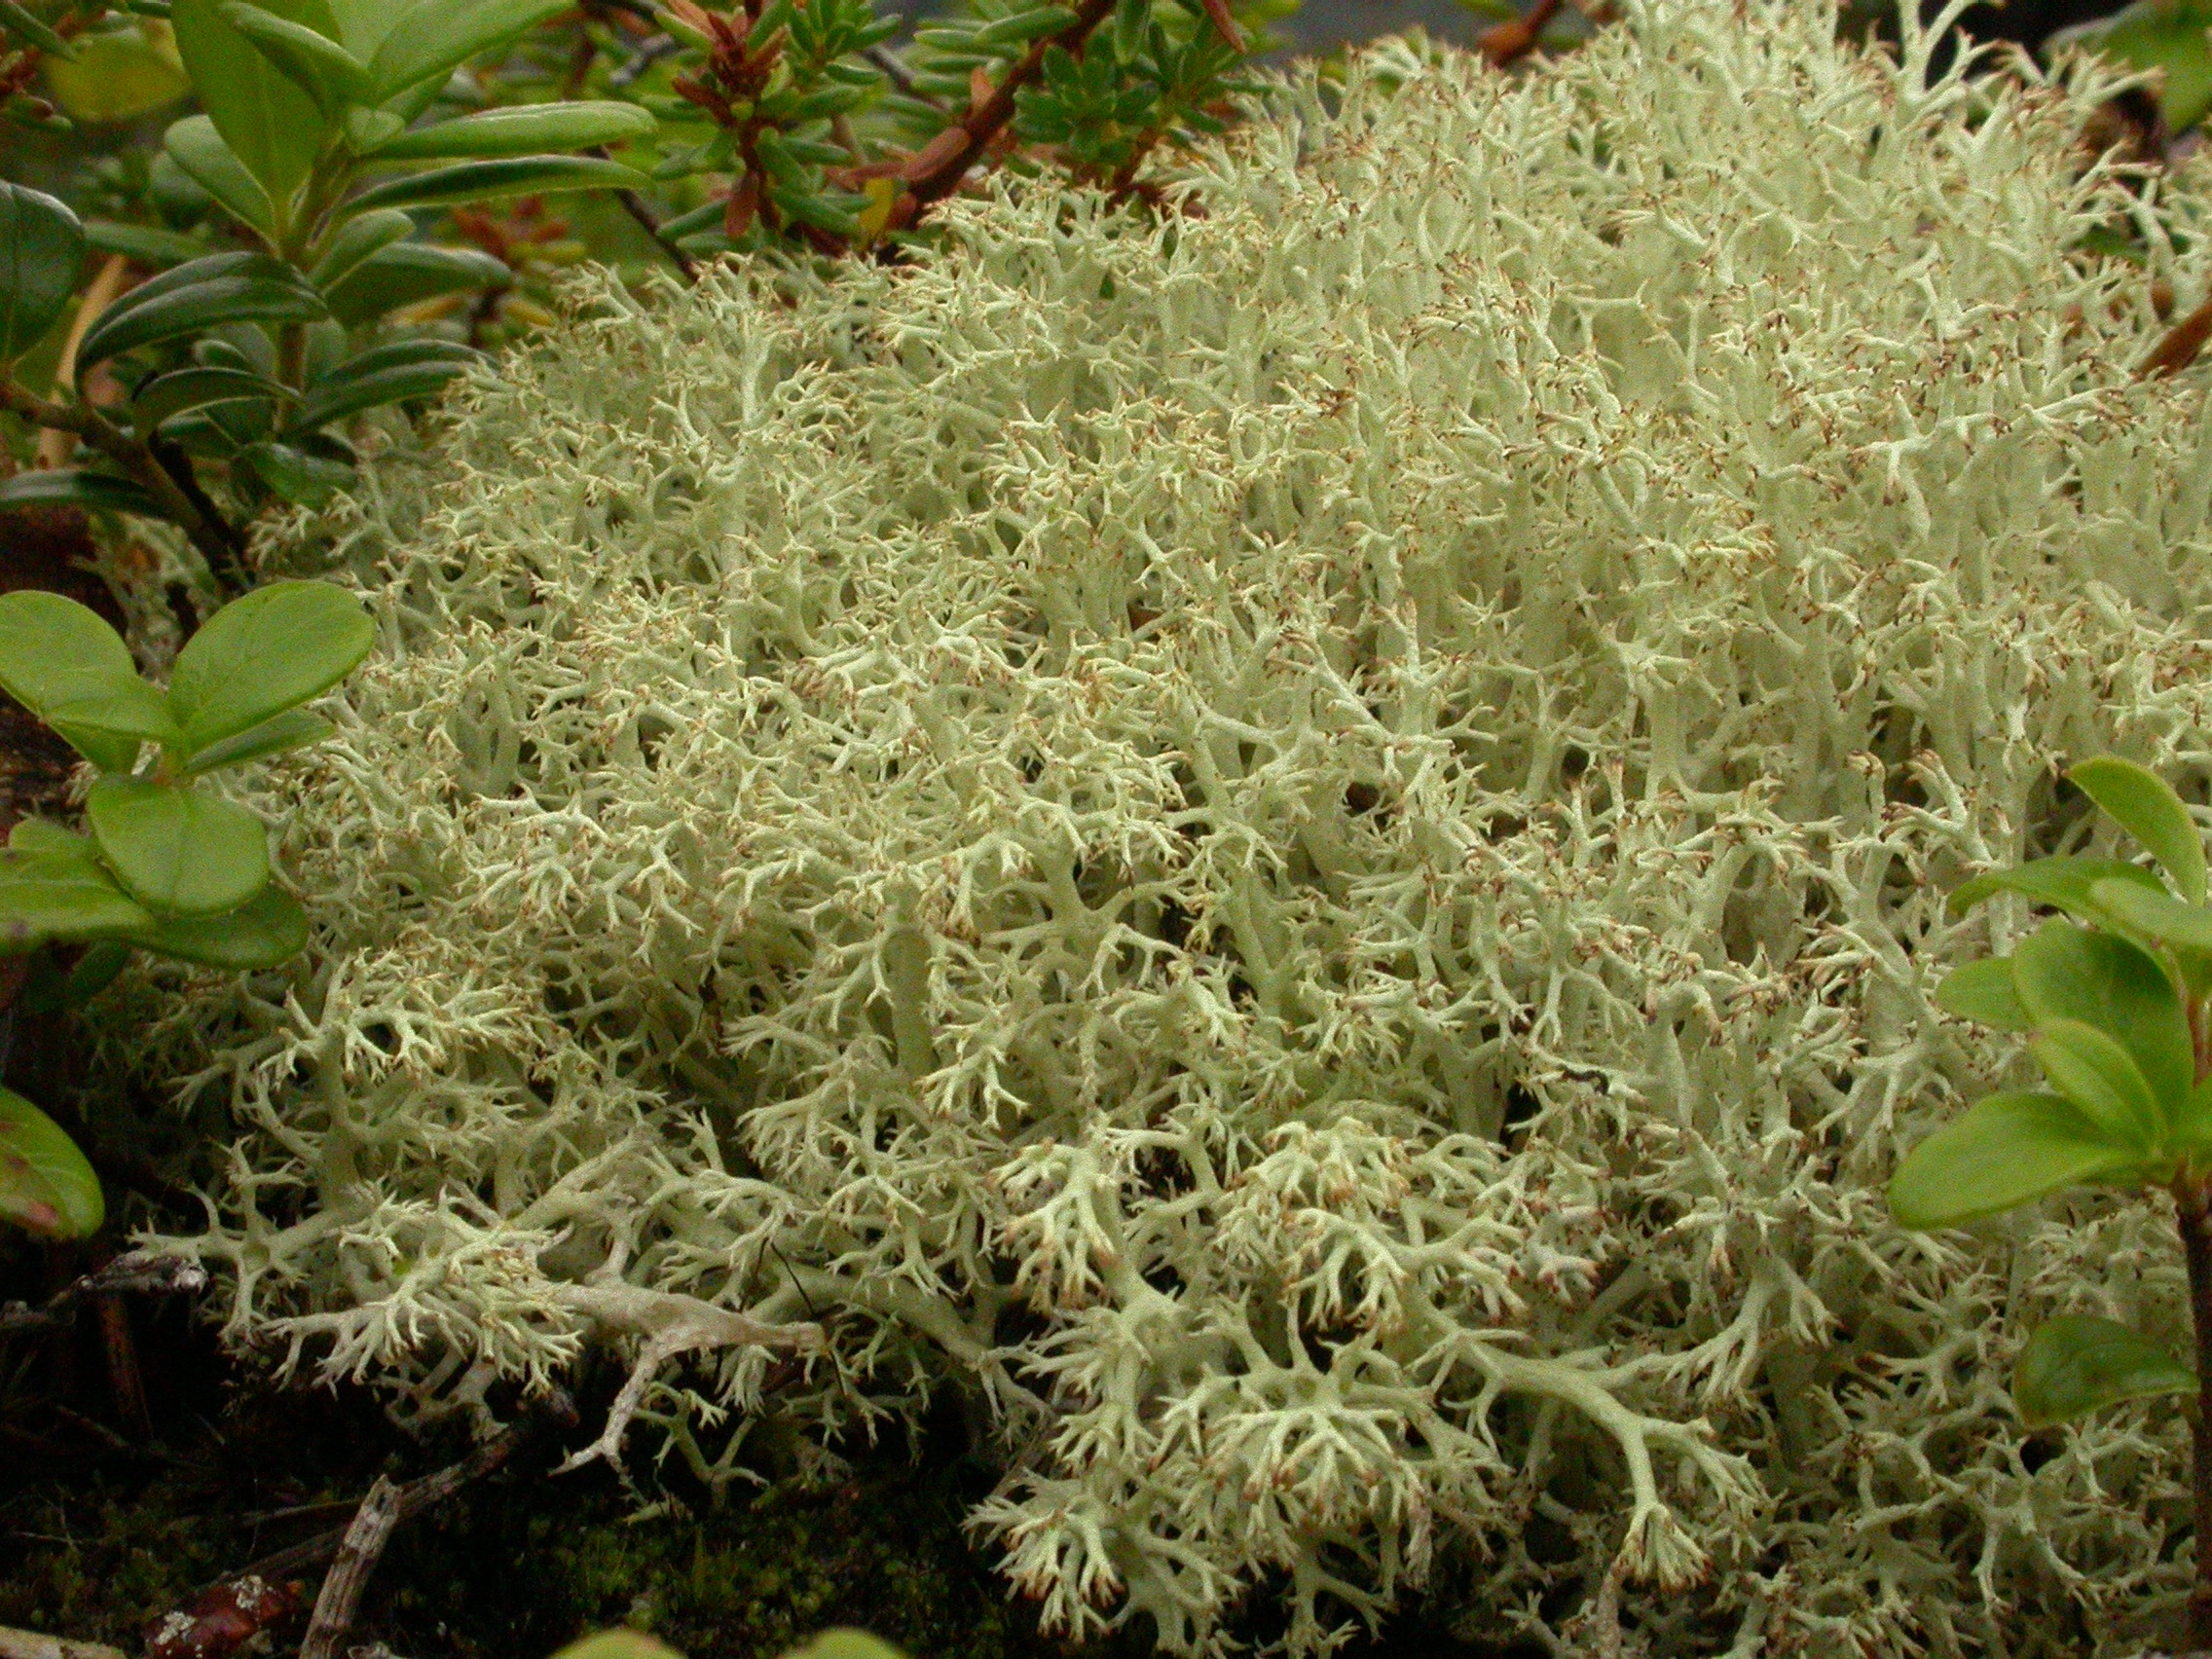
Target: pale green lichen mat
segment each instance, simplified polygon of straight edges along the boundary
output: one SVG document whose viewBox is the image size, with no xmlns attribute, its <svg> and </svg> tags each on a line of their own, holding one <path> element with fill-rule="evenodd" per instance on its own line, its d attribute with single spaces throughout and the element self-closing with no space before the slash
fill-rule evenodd
<svg viewBox="0 0 2212 1659">
<path fill-rule="evenodd" d="M 229 1101 L 241 1127 L 198 1254 L 226 1272 L 232 1334 L 438 1409 L 559 1375 L 601 1339 L 638 1369 L 605 1442 L 729 1475 L 766 1444 L 839 1447 L 949 1389 L 1007 1476 L 974 1526 L 1063 1628 L 1150 1614 L 1166 1647 L 1214 1654 L 1245 1629 L 1312 1654 L 1449 1564 L 1466 1629 L 1572 1655 L 2117 1655 L 2165 1634 L 2186 1578 L 2185 1435 L 2171 1407 L 2134 1406 L 2029 1443 L 2006 1395 L 2022 1331 L 2062 1308 L 2180 1331 L 2179 1262 L 2157 1214 L 2078 1198 L 1965 1236 L 1901 1234 L 1880 1195 L 1900 1149 L 2017 1065 L 2012 1049 L 1935 1014 L 1931 985 L 2024 925 L 2010 902 L 1951 925 L 1940 901 L 1970 871 L 2101 833 L 2055 768 L 2111 747 L 2203 793 L 2212 678 L 2205 371 L 2140 385 L 2155 279 L 2202 298 L 2207 167 L 2129 182 L 2083 149 L 2084 88 L 1957 83 L 1837 44 L 1821 5 L 1668 0 L 1529 79 L 1384 48 L 1335 92 L 1296 86 L 1192 181 L 1203 216 L 1141 217 L 1034 189 L 954 208 L 945 252 L 811 282 L 731 274 L 645 307 L 599 282 L 580 319 L 458 400 L 440 448 L 374 470 L 336 533 L 381 606 L 387 647 L 344 694 L 338 739 L 280 769 L 266 796 L 319 934 L 291 975 L 125 995 L 109 1042 Z M 2147 265 L 2083 249 L 2091 232 L 2147 243 Z"/>
</svg>

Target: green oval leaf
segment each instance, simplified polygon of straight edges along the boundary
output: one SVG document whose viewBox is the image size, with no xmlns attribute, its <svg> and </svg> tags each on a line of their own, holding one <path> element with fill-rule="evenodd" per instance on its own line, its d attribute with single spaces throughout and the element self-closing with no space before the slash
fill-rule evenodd
<svg viewBox="0 0 2212 1659">
<path fill-rule="evenodd" d="M 318 320 L 329 314 L 320 294 L 287 266 L 267 255 L 214 255 L 166 271 L 109 307 L 85 333 L 77 355 L 81 369 L 151 344 L 207 331 L 221 324 L 243 321 L 301 322 Z"/>
<path fill-rule="evenodd" d="M 203 256 L 208 250 L 202 240 L 180 233 L 95 217 L 85 220 L 84 227 L 88 244 L 98 252 L 122 254 L 137 264 L 152 268 L 166 268 Z"/>
<path fill-rule="evenodd" d="M 2047 1427 L 2122 1401 L 2199 1391 L 2195 1375 L 2167 1351 L 2113 1320 L 2085 1315 L 2061 1315 L 2035 1330 L 2018 1360 L 2013 1388 L 2014 1407 L 2029 1429 Z"/>
<path fill-rule="evenodd" d="M 2187 1104 L 2186 1092 L 2165 1103 L 2156 1099 L 2140 1069 L 2124 1048 L 2097 1028 L 2073 1019 L 2051 1019 L 2042 1024 L 2029 1041 L 2029 1051 L 2052 1088 L 2078 1107 L 2110 1137 L 2148 1153 L 2161 1142 L 2169 1112 L 2178 1116 Z"/>
<path fill-rule="evenodd" d="M 181 770 L 184 776 L 192 776 L 273 756 L 329 737 L 335 728 L 324 719 L 295 708 L 234 737 L 214 744 L 197 753 Z"/>
<path fill-rule="evenodd" d="M 266 191 L 204 114 L 182 119 L 167 129 L 164 141 L 166 155 L 186 176 L 201 187 L 244 224 L 265 234 L 274 234 L 275 212 Z"/>
<path fill-rule="evenodd" d="M 2166 892 L 2151 892 L 2132 882 L 2101 881 L 2092 885 L 2091 898 L 2108 915 L 2130 930 L 2162 943 L 2194 951 L 2212 951 L 2212 910 L 2198 904 L 2186 903 Z"/>
<path fill-rule="evenodd" d="M 228 0 L 220 7 L 222 18 L 246 38 L 271 65 L 309 96 L 328 124 L 340 124 L 349 110 L 367 102 L 368 71 L 338 41 L 246 0 Z"/>
<path fill-rule="evenodd" d="M 131 480 L 107 473 L 68 467 L 34 469 L 20 472 L 0 485 L 0 511 L 46 506 L 73 506 L 87 509 L 129 514 L 158 520 L 167 517 L 167 510 L 152 493 Z"/>
<path fill-rule="evenodd" d="M 2114 756 L 2101 756 L 2077 764 L 2067 776 L 2157 860 L 2183 900 L 2194 906 L 2203 904 L 2207 895 L 2207 870 L 2202 836 L 2177 793 L 2162 778 L 2143 767 Z"/>
<path fill-rule="evenodd" d="M 905 1659 L 901 1649 L 866 1632 L 851 1628 L 834 1628 L 821 1633 L 805 1644 L 787 1655 L 785 1659 Z"/>
<path fill-rule="evenodd" d="M 18 825 L 0 858 L 0 954 L 17 955 L 52 943 L 77 943 L 120 938 L 153 923 L 153 916 L 125 894 L 97 860 L 90 840 L 37 820 L 25 820 Z"/>
<path fill-rule="evenodd" d="M 297 395 L 280 384 L 251 372 L 223 366 L 195 366 L 155 377 L 139 387 L 132 399 L 131 411 L 134 426 L 143 440 L 164 423 L 191 410 L 226 403 L 292 401 Z"/>
<path fill-rule="evenodd" d="M 2046 922 L 2011 955 L 2014 988 L 2034 1023 L 2076 1019 L 2100 1031 L 2126 1050 L 2157 1098 L 2167 1103 L 2186 1098 L 2194 1082 L 2194 1051 L 2181 1001 L 2165 972 L 2154 959 L 2125 940 L 2055 919 Z"/>
<path fill-rule="evenodd" d="M 2014 989 L 2009 958 L 1990 958 L 1961 966 L 1941 980 L 1933 1000 L 1943 1012 L 2002 1030 L 2024 1033 L 2033 1025 Z"/>
<path fill-rule="evenodd" d="M 290 430 L 306 430 L 334 423 L 370 408 L 438 394 L 450 381 L 484 359 L 484 354 L 453 343 L 436 341 L 405 341 L 372 349 L 332 369 L 308 387 L 300 409 L 286 424 Z"/>
<path fill-rule="evenodd" d="M 353 327 L 392 310 L 450 293 L 505 285 L 513 276 L 506 264 L 481 251 L 400 240 L 364 258 L 328 288 L 327 299 L 333 317 Z"/>
<path fill-rule="evenodd" d="M 295 85 L 224 14 L 225 0 L 172 0 L 171 19 L 177 45 L 206 116 L 282 218 L 328 137 L 331 125 L 312 97 Z M 326 0 L 269 0 L 265 11 L 336 40 L 339 31 Z"/>
<path fill-rule="evenodd" d="M 148 779 L 110 775 L 94 785 L 87 800 L 86 816 L 101 857 L 132 899 L 156 911 L 194 916 L 238 909 L 263 889 L 270 877 L 266 829 L 252 813 L 193 787 L 158 784 Z"/>
<path fill-rule="evenodd" d="M 73 294 L 86 247 L 82 225 L 69 207 L 51 196 L 11 183 L 0 183 L 0 362 L 12 363 L 38 342 L 63 313 Z"/>
<path fill-rule="evenodd" d="M 97 1232 L 105 1218 L 104 1198 L 97 1176 L 77 1147 L 53 1120 L 15 1092 L 0 1088 L 0 1217 L 41 1237 L 57 1240 L 84 1238 Z"/>
<path fill-rule="evenodd" d="M 611 144 L 645 136 L 657 129 L 655 118 L 638 106 L 614 101 L 575 101 L 494 109 L 409 130 L 376 147 L 376 162 L 512 157 Z"/>
<path fill-rule="evenodd" d="M 2137 1164 L 2134 1150 L 2110 1139 L 2071 1102 L 2050 1093 L 2008 1092 L 1988 1095 L 1910 1151 L 1889 1185 L 1891 1213 L 1902 1227 L 1918 1230 L 1937 1229 L 1995 1214 L 2068 1187 L 2114 1177 Z"/>
<path fill-rule="evenodd" d="M 365 192 L 349 203 L 349 212 L 388 207 L 422 207 L 464 203 L 519 195 L 537 195 L 583 189 L 649 187 L 648 176 L 620 163 L 600 158 L 542 155 L 461 163 L 394 180 Z"/>
<path fill-rule="evenodd" d="M 264 586 L 220 608 L 181 651 L 171 677 L 168 701 L 179 729 L 178 754 L 188 764 L 211 746 L 251 730 L 335 686 L 367 653 L 376 639 L 375 625 L 357 597 L 325 581 L 284 581 Z"/>
<path fill-rule="evenodd" d="M 135 761 L 141 740 L 164 741 L 173 734 L 166 697 L 139 678 L 129 649 L 111 626 L 87 608 L 58 594 L 27 589 L 0 595 L 0 686 L 55 729 L 96 765 L 111 771 L 127 770 Z"/>
<path fill-rule="evenodd" d="M 553 1659 L 681 1659 L 674 1649 L 643 1632 L 627 1629 L 615 1629 L 593 1634 L 569 1644 L 557 1652 Z"/>
<path fill-rule="evenodd" d="M 75 121 L 93 124 L 134 120 L 173 103 L 190 93 L 190 84 L 173 48 L 166 38 L 152 38 L 136 26 L 80 37 L 74 60 L 45 64 L 46 80 L 55 101 Z"/>
<path fill-rule="evenodd" d="M 2152 871 L 2123 861 L 2066 857 L 2038 860 L 2011 869 L 1990 871 L 1964 883 L 1952 893 L 1946 907 L 1954 917 L 1999 892 L 2011 892 L 2089 921 L 2102 919 L 2091 891 L 2097 882 L 2108 880 L 2130 881 L 2151 891 L 2163 892 L 2163 886 Z"/>
<path fill-rule="evenodd" d="M 429 81 L 442 83 L 451 71 L 477 55 L 494 49 L 566 8 L 570 0 L 417 0 L 392 22 L 371 64 L 375 102 L 382 103 L 404 91 Z"/>
<path fill-rule="evenodd" d="M 266 441 L 243 445 L 237 454 L 274 496 L 293 505 L 318 509 L 353 481 L 351 464 L 307 452 L 291 444 Z"/>
<path fill-rule="evenodd" d="M 125 937 L 133 944 L 160 955 L 218 969 L 244 972 L 275 968 L 305 947 L 309 930 L 306 914 L 299 903 L 273 883 L 239 909 L 205 917 L 164 916 Z"/>
<path fill-rule="evenodd" d="M 363 214 L 341 227 L 331 238 L 309 278 L 325 293 L 357 266 L 383 248 L 411 235 L 415 227 L 411 216 L 397 209 Z"/>
</svg>

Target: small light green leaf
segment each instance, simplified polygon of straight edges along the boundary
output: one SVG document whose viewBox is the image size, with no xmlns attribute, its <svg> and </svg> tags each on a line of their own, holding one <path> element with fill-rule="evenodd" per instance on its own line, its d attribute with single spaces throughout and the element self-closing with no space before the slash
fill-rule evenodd
<svg viewBox="0 0 2212 1659">
<path fill-rule="evenodd" d="M 2198 1380 L 2189 1368 L 2163 1349 L 2115 1321 L 2087 1315 L 2060 1315 L 2036 1329 L 2018 1360 L 2013 1389 L 2015 1408 L 2030 1430 L 2065 1422 L 2106 1406 L 2125 1401 L 2198 1391 Z"/>
<path fill-rule="evenodd" d="M 2009 1092 L 1989 1095 L 1974 1103 L 1965 1114 L 1911 1149 L 1889 1185 L 1891 1213 L 1902 1227 L 1918 1230 L 1940 1229 L 1995 1214 L 2068 1187 L 2119 1176 L 2136 1165 L 2136 1152 L 2110 1139 L 2071 1102 L 2050 1093 Z"/>
<path fill-rule="evenodd" d="M 66 309 L 75 287 L 86 245 L 83 229 L 74 212 L 56 199 L 16 184 L 0 182 L 0 363 L 13 363 L 42 338 Z"/>
<path fill-rule="evenodd" d="M 275 68 L 313 100 L 327 122 L 336 125 L 367 100 L 368 71 L 341 44 L 312 28 L 273 14 L 247 0 L 225 0 L 221 15 L 249 41 Z"/>
<path fill-rule="evenodd" d="M 139 387 L 131 401 L 132 420 L 137 433 L 143 440 L 169 419 L 194 409 L 224 403 L 292 401 L 297 395 L 280 384 L 251 372 L 224 366 L 195 366 L 155 377 Z"/>
<path fill-rule="evenodd" d="M 371 254 L 329 287 L 327 299 L 333 317 L 351 327 L 393 310 L 450 293 L 503 286 L 513 278 L 509 268 L 492 255 L 470 248 L 458 248 L 401 240 Z"/>
<path fill-rule="evenodd" d="M 270 878 L 265 828 L 252 813 L 194 787 L 159 784 L 144 778 L 108 775 L 93 786 L 86 804 L 87 819 L 101 856 L 130 897 L 153 910 L 194 916 L 237 909 L 260 892 Z"/>
<path fill-rule="evenodd" d="M 168 511 L 153 494 L 134 481 L 112 474 L 77 468 L 41 468 L 19 472 L 0 485 L 0 510 L 62 505 L 164 520 Z"/>
<path fill-rule="evenodd" d="M 2067 776 L 2157 860 L 2183 900 L 2193 905 L 2204 904 L 2207 889 L 2207 868 L 2202 837 L 2178 794 L 2164 780 L 2143 767 L 2114 756 L 2101 756 L 2077 764 Z"/>
<path fill-rule="evenodd" d="M 136 26 L 81 37 L 74 60 L 45 63 L 46 80 L 55 101 L 76 122 L 94 124 L 134 120 L 178 101 L 190 92 L 190 84 L 166 32 L 153 38 Z"/>
<path fill-rule="evenodd" d="M 2101 919 L 2090 893 L 2095 883 L 2105 880 L 2129 880 L 2151 891 L 2165 891 L 2152 871 L 2121 861 L 2069 857 L 2038 860 L 2011 869 L 1989 871 L 1963 884 L 1950 895 L 1947 909 L 1954 917 L 2000 892 L 2011 892 L 2085 920 Z"/>
<path fill-rule="evenodd" d="M 370 157 L 407 129 L 407 122 L 393 110 L 357 108 L 348 112 L 343 126 L 347 147 L 357 157 Z"/>
<path fill-rule="evenodd" d="M 153 923 L 152 915 L 126 895 L 96 858 L 89 840 L 36 820 L 24 820 L 18 825 L 0 858 L 0 955 L 19 955 L 51 943 L 77 943 L 118 938 Z"/>
<path fill-rule="evenodd" d="M 409 130 L 378 147 L 376 162 L 509 157 L 579 149 L 621 142 L 652 133 L 658 125 L 650 114 L 635 105 L 612 101 L 573 101 L 495 109 Z"/>
<path fill-rule="evenodd" d="M 292 83 L 222 11 L 227 0 L 172 0 L 171 19 L 176 41 L 206 116 L 282 217 L 310 173 L 330 131 L 330 124 L 313 98 Z M 326 0 L 270 0 L 264 10 L 336 40 L 339 31 Z"/>
<path fill-rule="evenodd" d="M 180 653 L 169 682 L 169 705 L 180 729 L 179 754 L 189 763 L 214 745 L 248 732 L 336 685 L 367 653 L 377 638 L 374 624 L 358 598 L 339 587 L 322 581 L 283 581 L 263 586 L 218 609 Z"/>
<path fill-rule="evenodd" d="M 483 353 L 448 341 L 399 341 L 362 352 L 334 368 L 306 388 L 301 408 L 287 423 L 288 430 L 306 430 L 328 424 L 373 407 L 438 394 L 451 380 L 485 359 Z"/>
<path fill-rule="evenodd" d="M 2157 1099 L 2174 1102 L 2186 1097 L 2194 1081 L 2194 1048 L 2179 996 L 2159 964 L 2125 940 L 2052 918 L 2012 953 L 2013 983 L 2020 1002 L 2036 1025 L 2058 1019 L 2079 1019 L 2125 1047 Z"/>
<path fill-rule="evenodd" d="M 2212 950 L 2212 910 L 2200 904 L 2186 903 L 2165 892 L 2151 892 L 2132 882 L 2101 881 L 2092 885 L 2091 899 L 2112 918 L 2132 931 L 2163 943 L 2196 951 Z"/>
<path fill-rule="evenodd" d="M 900 1649 L 867 1633 L 853 1628 L 835 1628 L 823 1632 L 801 1647 L 787 1655 L 785 1659 L 906 1659 Z"/>
<path fill-rule="evenodd" d="M 375 55 L 371 68 L 377 103 L 426 81 L 441 81 L 462 63 L 512 39 L 567 7 L 568 0 L 416 0 L 391 25 Z"/>
<path fill-rule="evenodd" d="M 0 685 L 103 770 L 127 770 L 135 760 L 141 740 L 161 741 L 172 732 L 166 698 L 139 678 L 128 647 L 111 627 L 89 608 L 55 593 L 27 589 L 0 595 Z"/>
<path fill-rule="evenodd" d="M 618 163 L 601 158 L 541 155 L 461 163 L 394 180 L 371 189 L 349 203 L 349 212 L 387 207 L 423 207 L 472 203 L 518 195 L 537 195 L 586 189 L 649 187 L 649 176 Z"/>
<path fill-rule="evenodd" d="M 2041 1023 L 2027 1045 L 2050 1086 L 2091 1119 L 2110 1137 L 2147 1153 L 2161 1140 L 2169 1103 L 2157 1101 L 2129 1052 L 2101 1030 L 2076 1020 L 2059 1018 Z M 2169 1102 L 2177 1114 L 2186 1106 L 2186 1091 Z"/>
<path fill-rule="evenodd" d="M 309 276 L 314 285 L 326 293 L 364 260 L 413 233 L 414 219 L 404 212 L 394 209 L 360 215 L 347 223 L 332 236 L 322 255 Z"/>
<path fill-rule="evenodd" d="M 104 1198 L 97 1176 L 77 1147 L 53 1120 L 15 1092 L 0 1088 L 0 1217 L 43 1238 L 61 1240 L 87 1237 L 97 1232 L 105 1218 Z"/>
<path fill-rule="evenodd" d="M 303 948 L 308 939 L 308 918 L 298 902 L 272 882 L 244 906 L 233 911 L 199 917 L 166 916 L 127 936 L 129 942 L 153 953 L 208 967 L 236 971 L 256 971 L 277 966 Z"/>
<path fill-rule="evenodd" d="M 553 1659 L 682 1659 L 677 1651 L 643 1632 L 627 1629 L 616 1629 L 596 1633 L 578 1640 L 559 1650 Z"/>
<path fill-rule="evenodd" d="M 192 776 L 274 756 L 328 737 L 335 729 L 329 721 L 295 708 L 246 731 L 202 750 L 181 770 L 183 775 Z"/>
<path fill-rule="evenodd" d="M 283 263 L 264 254 L 218 254 L 178 266 L 152 278 L 107 308 L 86 332 L 78 350 L 80 369 L 142 347 L 241 321 L 301 322 L 318 320 L 329 314 L 319 292 Z"/>
<path fill-rule="evenodd" d="M 197 115 L 177 121 L 166 129 L 164 141 L 166 155 L 188 178 L 204 190 L 242 223 L 265 234 L 274 234 L 275 212 L 266 191 L 205 115 Z"/>
<path fill-rule="evenodd" d="M 1934 1001 L 1943 1012 L 2005 1031 L 2025 1032 L 2033 1025 L 2013 987 L 2011 964 L 2009 958 L 1989 958 L 1962 966 L 1946 977 L 1936 990 Z"/>
</svg>

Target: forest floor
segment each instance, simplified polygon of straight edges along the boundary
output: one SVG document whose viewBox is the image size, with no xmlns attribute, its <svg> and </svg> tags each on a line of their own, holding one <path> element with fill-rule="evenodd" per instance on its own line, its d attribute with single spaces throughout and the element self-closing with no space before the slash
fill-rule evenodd
<svg viewBox="0 0 2212 1659">
<path fill-rule="evenodd" d="M 349 1647 L 377 1643 L 407 1659 L 543 1659 L 584 1631 L 623 1624 L 648 1629 L 690 1659 L 772 1659 L 825 1627 L 865 1627 L 926 1659 L 1145 1659 L 1150 1632 L 1133 1628 L 1080 1648 L 1039 1633 L 1033 1607 L 1015 1598 L 960 1526 L 965 1511 L 991 1486 L 991 1471 L 962 1454 L 956 1419 L 908 1444 L 880 1446 L 833 1487 L 782 1481 L 713 1495 L 633 1456 L 633 1472 L 649 1490 L 631 1493 L 603 1466 L 562 1477 L 548 1473 L 563 1445 L 585 1431 L 551 1437 L 397 1531 L 371 1581 Z M 468 1453 L 461 1429 L 421 1443 L 402 1433 L 363 1389 L 279 1389 L 228 1364 L 181 1305 L 131 1303 L 147 1409 L 135 1425 L 114 1399 L 97 1317 L 35 1338 L 0 1337 L 0 1624 L 142 1652 L 151 1625 L 244 1568 L 342 1526 L 376 1476 L 417 1478 Z M 1418 1609 L 1344 1654 L 1350 1659 L 1515 1659 L 1509 1650 L 1457 1642 Z M 291 1651 L 321 1568 L 290 1573 L 299 1609 L 244 1647 L 204 1652 Z M 585 1399 L 587 1423 L 616 1379 L 611 1372 Z M 1264 1606 L 1248 1636 L 1266 1640 Z"/>
</svg>

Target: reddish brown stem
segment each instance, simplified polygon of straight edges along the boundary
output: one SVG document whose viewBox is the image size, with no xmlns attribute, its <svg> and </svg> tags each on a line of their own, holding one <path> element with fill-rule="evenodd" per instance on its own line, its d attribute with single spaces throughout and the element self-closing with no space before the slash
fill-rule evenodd
<svg viewBox="0 0 2212 1659">
<path fill-rule="evenodd" d="M 931 204 L 952 194 L 981 152 L 1013 117 L 1019 91 L 1039 76 L 1046 54 L 1053 45 L 1080 58 L 1088 36 L 1112 14 L 1116 0 L 1082 0 L 1073 22 L 1057 35 L 1035 41 L 985 100 L 973 106 L 965 118 L 931 141 L 914 159 L 905 186 L 890 216 L 890 229 L 909 228 Z"/>
<path fill-rule="evenodd" d="M 1479 37 L 1477 46 L 1493 67 L 1504 67 L 1534 50 L 1544 30 L 1561 8 L 1563 0 L 1535 0 L 1535 4 L 1524 15 L 1493 26 Z"/>
</svg>

